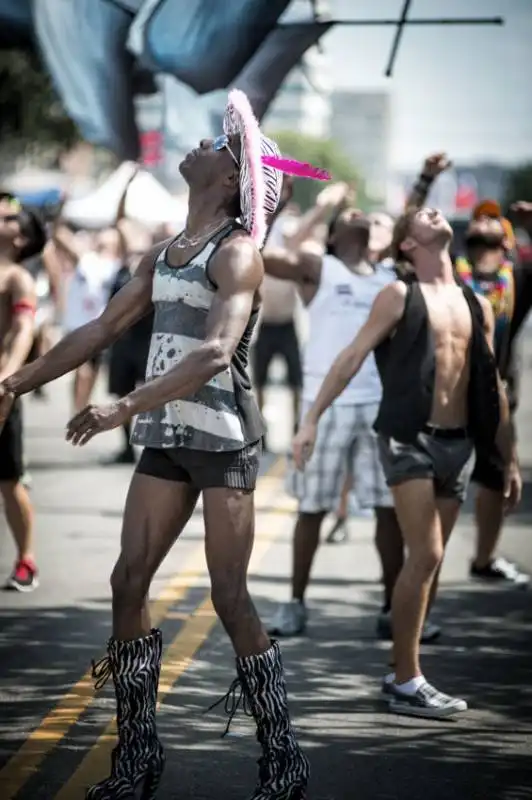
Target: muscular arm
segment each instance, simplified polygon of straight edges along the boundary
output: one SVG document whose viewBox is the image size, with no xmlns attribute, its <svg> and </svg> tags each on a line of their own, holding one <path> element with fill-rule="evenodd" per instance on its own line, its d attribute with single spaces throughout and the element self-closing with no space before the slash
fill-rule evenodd
<svg viewBox="0 0 532 800">
<path fill-rule="evenodd" d="M 34 335 L 34 318 L 36 306 L 36 298 L 35 285 L 32 276 L 22 268 L 18 268 L 13 273 L 10 284 L 12 324 L 7 341 L 7 357 L 0 372 L 0 382 L 22 367 L 31 349 Z"/>
<path fill-rule="evenodd" d="M 387 285 L 377 296 L 374 302 L 367 321 L 359 331 L 352 343 L 341 352 L 333 364 L 323 382 L 317 397 L 307 414 L 305 422 L 315 425 L 326 410 L 342 392 L 360 369 L 366 358 L 373 349 L 388 336 L 395 327 L 403 314 L 406 295 L 406 286 L 400 281 Z"/>
<path fill-rule="evenodd" d="M 515 435 L 515 431 L 512 418 L 510 413 L 506 390 L 497 369 L 497 378 L 499 399 L 500 417 L 500 421 L 496 437 L 496 444 L 503 459 L 505 464 L 517 463 L 517 455 Z M 492 353 L 494 354 L 494 332 L 495 326 L 493 310 L 490 303 L 483 296 L 477 296 L 482 308 L 484 316 L 484 323 L 486 339 Z"/>
<path fill-rule="evenodd" d="M 101 316 L 66 336 L 49 352 L 10 377 L 4 384 L 7 389 L 18 395 L 26 393 L 59 377 L 73 370 L 104 349 L 149 311 L 151 303 L 152 277 L 154 260 L 166 243 L 162 243 L 151 249 L 144 257 L 133 278 L 114 296 Z"/>
<path fill-rule="evenodd" d="M 219 373 L 229 367 L 237 346 L 249 321 L 255 295 L 263 279 L 263 268 L 260 255 L 250 240 L 236 236 L 221 247 L 211 263 L 209 274 L 217 289 L 207 320 L 207 328 L 205 340 L 163 376 L 149 381 L 124 398 L 122 402 L 127 408 L 130 416 L 162 406 L 166 402 L 187 397 L 195 393 Z"/>
</svg>

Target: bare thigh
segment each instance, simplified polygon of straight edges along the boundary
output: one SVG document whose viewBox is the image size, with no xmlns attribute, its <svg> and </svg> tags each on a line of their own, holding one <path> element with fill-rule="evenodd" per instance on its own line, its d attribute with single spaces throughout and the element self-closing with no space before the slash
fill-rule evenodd
<svg viewBox="0 0 532 800">
<path fill-rule="evenodd" d="M 124 577 L 137 576 L 138 580 L 149 583 L 170 549 L 181 533 L 193 512 L 198 498 L 198 491 L 187 483 L 164 480 L 144 474 L 134 473 L 126 501 L 121 538 L 121 551 L 116 570 Z"/>
<path fill-rule="evenodd" d="M 453 498 L 442 497 L 438 497 L 436 501 L 438 514 L 440 522 L 443 543 L 444 549 L 447 544 L 458 518 L 461 507 L 461 502 Z"/>
<path fill-rule="evenodd" d="M 204 505 L 204 517 L 206 534 L 205 543 L 207 564 L 211 575 L 223 576 L 235 585 L 244 582 L 253 546 L 255 525 L 254 500 L 254 493 L 226 488 L 210 488 L 203 491 Z"/>
<path fill-rule="evenodd" d="M 431 479 L 413 479 L 392 487 L 395 509 L 404 540 L 409 556 L 415 559 L 418 554 L 431 554 L 434 558 L 440 560 L 443 547 L 442 532 L 433 482 Z"/>
</svg>

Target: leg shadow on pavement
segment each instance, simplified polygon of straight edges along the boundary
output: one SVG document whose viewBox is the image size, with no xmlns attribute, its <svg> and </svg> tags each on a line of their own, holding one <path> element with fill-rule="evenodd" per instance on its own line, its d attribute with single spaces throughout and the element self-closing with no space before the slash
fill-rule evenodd
<svg viewBox="0 0 532 800">
<path fill-rule="evenodd" d="M 391 716 L 380 697 L 379 682 L 386 669 L 388 650 L 373 637 L 377 597 L 374 592 L 366 591 L 356 608 L 336 600 L 312 607 L 309 637 L 283 642 L 292 713 L 314 769 L 309 797 L 315 800 L 390 800 L 403 797 L 412 800 L 478 800 L 520 800 L 529 797 L 532 777 L 530 762 L 530 738 L 532 734 L 532 693 L 530 689 L 530 626 L 532 615 L 525 594 L 491 593 L 464 585 L 450 590 L 443 586 L 438 615 L 445 624 L 445 635 L 440 644 L 424 648 L 423 664 L 428 677 L 443 690 L 466 697 L 472 710 L 456 721 L 439 722 Z M 234 734 L 221 739 L 226 720 L 216 712 L 206 716 L 204 710 L 229 687 L 231 654 L 222 634 L 217 634 L 164 702 L 160 719 L 161 734 L 168 749 L 169 766 L 165 780 L 166 797 L 184 800 L 215 798 L 245 798 L 254 779 L 253 754 L 258 754 L 251 725 L 241 713 L 233 723 Z M 259 607 L 266 617 L 272 608 L 266 599 L 257 597 Z"/>
<path fill-rule="evenodd" d="M 379 681 L 386 669 L 388 649 L 373 637 L 378 602 L 376 589 L 359 584 L 353 604 L 336 598 L 332 581 L 331 600 L 312 604 L 309 636 L 282 643 L 293 718 L 312 763 L 311 800 L 439 800 L 523 800 L 530 797 L 531 780 L 532 694 L 530 686 L 530 636 L 532 613 L 527 593 L 488 591 L 465 584 L 443 585 L 437 614 L 446 627 L 440 644 L 424 647 L 423 663 L 427 676 L 442 690 L 466 697 L 472 710 L 452 723 L 392 717 L 379 696 Z M 219 711 L 204 713 L 211 703 L 226 692 L 234 674 L 232 655 L 224 634 L 218 629 L 201 648 L 189 669 L 162 699 L 159 717 L 160 734 L 167 751 L 168 763 L 160 795 L 163 800 L 244 800 L 255 780 L 255 759 L 258 755 L 252 724 L 242 712 L 235 717 L 229 737 L 221 738 L 226 722 Z M 111 627 L 109 602 L 93 601 L 83 609 L 69 607 L 28 611 L 13 608 L 0 612 L 0 657 L 3 697 L 1 731 L 3 764 L 29 732 L 86 671 L 92 658 L 101 657 Z M 19 800 L 51 800 L 79 763 L 115 711 L 109 685 L 44 761 L 44 772 L 30 778 Z M 167 646 L 180 629 L 181 622 L 171 618 L 162 625 Z M 270 615 L 273 605 L 259 590 L 254 597 L 263 616 Z M 187 599 L 183 610 L 195 608 L 200 594 Z M 254 577 L 254 585 L 260 588 L 262 578 Z"/>
</svg>

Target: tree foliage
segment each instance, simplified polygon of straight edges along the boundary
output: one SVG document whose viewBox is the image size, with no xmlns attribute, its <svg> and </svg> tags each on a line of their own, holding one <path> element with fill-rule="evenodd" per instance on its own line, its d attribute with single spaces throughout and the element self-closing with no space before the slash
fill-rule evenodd
<svg viewBox="0 0 532 800">
<path fill-rule="evenodd" d="M 532 161 L 518 167 L 510 172 L 508 179 L 506 190 L 506 203 L 508 206 L 517 201 L 521 200 L 532 201 Z"/>
<path fill-rule="evenodd" d="M 289 131 L 280 131 L 271 133 L 272 138 L 278 143 L 283 155 L 326 169 L 331 173 L 333 181 L 344 181 L 357 186 L 357 206 L 363 210 L 368 210 L 369 206 L 363 183 L 355 166 L 334 140 L 309 136 L 302 133 Z M 303 211 L 312 206 L 317 195 L 324 186 L 319 181 L 309 180 L 296 180 L 294 188 L 294 201 L 298 203 Z"/>
<path fill-rule="evenodd" d="M 11 49 L 0 51 L 0 107 L 2 111 L 0 118 L 0 144 L 10 144 L 17 143 L 21 148 L 36 144 L 41 145 L 58 144 L 69 146 L 80 138 L 75 126 L 67 116 L 55 92 L 51 79 L 43 67 L 37 54 L 32 51 Z"/>
</svg>

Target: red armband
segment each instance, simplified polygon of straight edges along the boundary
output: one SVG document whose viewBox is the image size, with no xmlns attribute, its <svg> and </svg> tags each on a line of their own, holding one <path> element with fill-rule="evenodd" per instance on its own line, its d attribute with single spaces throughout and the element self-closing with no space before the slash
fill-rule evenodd
<svg viewBox="0 0 532 800">
<path fill-rule="evenodd" d="M 13 304 L 11 310 L 14 315 L 23 313 L 30 312 L 35 315 L 36 311 L 36 307 L 34 303 L 30 301 L 21 300 Z"/>
</svg>

